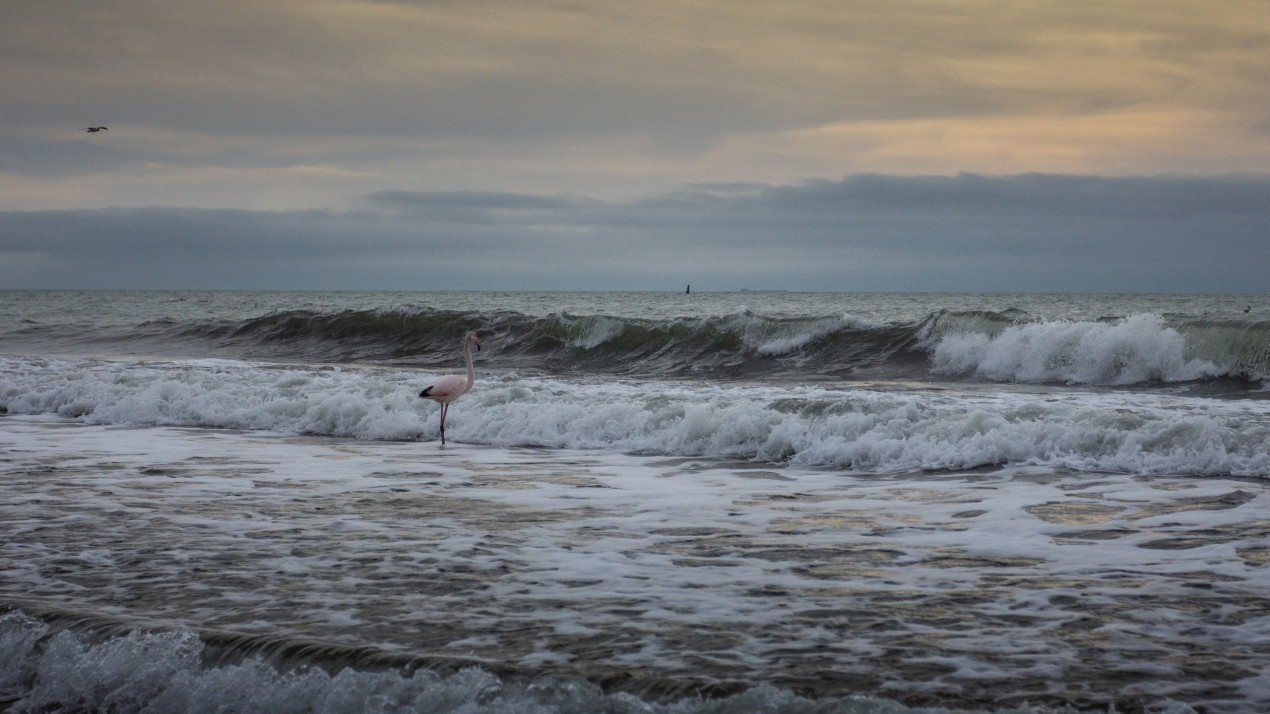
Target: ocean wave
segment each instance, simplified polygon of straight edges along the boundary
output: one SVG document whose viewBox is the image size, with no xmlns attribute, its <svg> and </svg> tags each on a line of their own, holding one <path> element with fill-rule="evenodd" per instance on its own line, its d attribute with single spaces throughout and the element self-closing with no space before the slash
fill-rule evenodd
<svg viewBox="0 0 1270 714">
<path fill-rule="evenodd" d="M 475 665 L 449 672 L 399 667 L 356 668 L 318 661 L 296 665 L 257 654 L 228 653 L 186 629 L 152 631 L 140 628 L 100 636 L 10 610 L 0 615 L 0 702 L 14 714 L 57 711 L 98 711 L 197 714 L 201 712 L 323 713 L 408 712 L 483 714 L 571 714 L 585 712 L 612 712 L 616 714 L 739 714 L 743 712 L 894 714 L 941 714 L 952 711 L 939 706 L 911 708 L 894 701 L 867 696 L 809 699 L 791 691 L 760 683 L 737 693 L 714 697 L 696 696 L 655 699 L 609 690 L 576 677 L 500 677 Z M 1021 709 L 992 709 L 996 712 L 1051 712 L 1049 707 L 1026 706 Z"/>
<path fill-rule="evenodd" d="M 101 342 L 146 339 L 150 349 L 166 330 L 173 345 L 185 345 L 192 351 L 244 358 L 283 361 L 380 364 L 417 367 L 448 366 L 454 362 L 457 341 L 469 328 L 483 336 L 482 362 L 493 368 L 665 378 L 747 378 L 757 376 L 843 375 L 889 362 L 920 370 L 924 355 L 910 326 L 867 322 L 846 314 L 819 317 L 775 318 L 740 310 L 725 316 L 654 319 L 559 313 L 536 317 L 513 313 L 399 308 L 331 312 L 285 311 L 232 323 L 212 321 L 184 325 L 147 323 L 126 338 L 117 332 L 101 335 Z"/>
<path fill-rule="evenodd" d="M 961 325 L 942 327 L 937 338 L 927 340 L 931 350 L 931 372 L 942 375 L 969 376 L 996 382 L 1051 383 L 1123 386 L 1156 382 L 1182 382 L 1222 377 L 1262 381 L 1270 372 L 1270 329 L 1265 325 L 1198 321 L 1171 326 L 1159 315 L 1141 314 L 1114 321 L 1063 321 L 1002 325 L 994 330 L 961 329 Z"/>
<path fill-rule="evenodd" d="M 866 472 L 963 469 L 989 465 L 1026 464 L 1089 471 L 1270 477 L 1270 403 L 1262 400 L 1222 400 L 1122 392 L 1070 391 L 1045 394 L 893 391 L 622 381 L 504 375 L 480 379 L 472 392 L 453 408 L 446 427 L 451 440 L 476 444 L 617 450 L 650 454 L 756 460 Z M 0 410 L 13 414 L 56 414 L 88 423 L 236 428 L 390 440 L 431 439 L 437 435 L 437 406 L 415 396 L 430 375 L 415 372 L 293 368 L 226 361 L 132 364 L 119 362 L 0 359 Z"/>
<path fill-rule="evenodd" d="M 936 312 L 910 322 L 870 322 L 848 314 L 790 317 L 760 315 L 743 308 L 726 315 L 665 318 L 645 318 L 559 313 L 531 316 L 512 311 L 490 312 L 401 307 L 336 311 L 286 310 L 241 320 L 151 321 L 138 325 L 84 330 L 51 326 L 26 327 L 8 336 L 10 343 L 26 340 L 48 355 L 68 345 L 70 353 L 141 355 L 172 358 L 198 355 L 280 362 L 384 365 L 412 368 L 450 368 L 456 363 L 459 340 L 471 328 L 484 338 L 480 362 L 488 368 L 552 375 L 588 375 L 662 379 L 769 380 L 940 378 L 977 381 L 1101 385 L 1124 385 L 1222 378 L 1262 381 L 1270 374 L 1270 322 L 1172 321 L 1150 313 L 1103 321 L 1038 321 L 1023 310 Z"/>
<path fill-rule="evenodd" d="M 1210 360 L 1190 356 L 1186 338 L 1156 315 L 1137 315 L 1112 324 L 1097 322 L 1056 322 L 1009 326 L 994 335 L 977 332 L 956 332 L 945 336 L 934 346 L 932 371 L 938 374 L 959 374 L 970 373 L 995 381 L 1046 383 L 1129 385 L 1149 382 L 1180 382 L 1223 376 L 1228 372 Z"/>
</svg>

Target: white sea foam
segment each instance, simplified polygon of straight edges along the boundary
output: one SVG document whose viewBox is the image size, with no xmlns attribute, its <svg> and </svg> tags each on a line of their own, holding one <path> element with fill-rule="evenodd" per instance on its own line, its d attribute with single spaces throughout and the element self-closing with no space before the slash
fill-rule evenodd
<svg viewBox="0 0 1270 714">
<path fill-rule="evenodd" d="M 346 667 L 333 676 L 317 666 L 282 672 L 258 657 L 220 666 L 205 666 L 201 660 L 206 647 L 194 633 L 184 631 L 149 633 L 139 630 L 94 644 L 68 630 L 49 635 L 49 626 L 16 610 L 0 617 L 0 697 L 10 701 L 14 714 L 49 711 L 137 711 L 188 714 L 232 711 L 247 714 L 402 712 L 485 714 L 564 714 L 600 711 L 635 714 L 736 714 L 761 711 L 801 712 L 848 711 L 860 714 L 938 714 L 950 711 L 942 707 L 910 708 L 889 700 L 867 697 L 815 701 L 765 684 L 719 700 L 690 698 L 664 703 L 645 701 L 628 693 L 605 693 L 599 686 L 574 679 L 540 679 L 527 682 L 506 681 L 481 669 L 469 668 L 446 676 L 422 669 L 406 674 L 395 671 L 362 671 Z M 1031 708 L 995 711 L 1042 712 L 1046 710 Z"/>
<path fill-rule="evenodd" d="M 10 537 L 0 538 L 0 565 L 6 598 L 119 615 L 120 593 L 128 594 L 126 613 L 159 627 L 187 626 L 299 639 L 317 662 L 358 664 L 315 644 L 339 642 L 387 652 L 435 654 L 588 676 L 616 670 L 691 676 L 705 657 L 727 664 L 745 681 L 774 682 L 809 665 L 875 674 L 883 684 L 869 691 L 953 696 L 964 687 L 1013 693 L 1038 681 L 1085 687 L 1089 662 L 1130 662 L 1143 671 L 1207 661 L 1213 652 L 1236 652 L 1242 700 L 1223 711 L 1254 712 L 1268 698 L 1251 645 L 1266 635 L 1258 521 L 1268 495 L 1262 487 L 1239 480 L 1066 473 L 1028 467 L 973 474 L 903 474 L 883 479 L 787 466 L 776 480 L 714 460 L 649 458 L 611 452 L 437 446 L 404 442 L 362 442 L 208 430 L 69 427 L 51 416 L 0 419 L 10 457 L 9 490 L 46 494 L 39 503 L 0 503 Z M 180 663 L 164 640 L 96 645 L 73 639 L 49 658 L 50 638 L 7 632 L 0 624 L 0 662 L 19 662 L 10 699 L 39 690 L 34 711 L 99 709 L 75 704 L 75 694 L 135 696 L 167 688 L 141 675 Z M 294 678 L 252 659 L 237 666 L 177 666 L 177 676 L 207 699 L 237 703 L 260 688 L 313 704 L 325 688 L 396 698 L 415 693 L 412 677 L 379 670 L 379 680 Z M 463 698 L 472 711 L 535 710 L 543 700 L 508 698 L 516 685 L 483 677 L 472 690 L 443 679 L 422 684 Z M 1151 698 L 1209 699 L 1224 688 L 1193 669 L 1174 676 L 1149 676 Z M 783 708 L 743 699 L 666 705 L 676 711 L 805 711 L 787 692 L 772 690 Z M 1102 507 L 1111 541 L 1079 534 L 1092 526 L 1058 523 L 1044 510 L 1060 503 L 1074 509 Z M 1112 640 L 1077 648 L 1092 619 Z M 604 699 L 558 711 L 623 711 Z M 1182 537 L 1203 544 L 1164 552 L 1153 543 Z M 449 641 L 436 639 L 427 622 L 455 625 Z M 914 601 L 944 616 L 921 617 L 911 610 Z M 820 701 L 812 711 L 843 711 L 836 701 Z M 133 658 L 141 650 L 159 653 L 149 666 Z M 597 637 L 623 645 L 597 650 Z M 1117 692 L 1114 678 L 1095 691 Z M 1191 592 L 1196 580 L 1214 587 Z"/>
<path fill-rule="evenodd" d="M 991 464 L 1030 464 L 1086 470 L 1270 477 L 1270 404 L 1258 400 L 1229 401 L 1146 394 L 1082 392 L 988 394 L 786 388 L 545 379 L 487 376 L 451 410 L 446 435 L 457 441 L 505 446 L 612 449 L 654 454 L 735 458 L 883 472 L 923 469 L 959 469 Z M 87 423 L 198 426 L 282 431 L 387 440 L 431 438 L 437 433 L 437 406 L 416 397 L 417 389 L 430 375 L 265 366 L 235 363 L 141 363 L 0 359 L 0 406 L 15 414 L 55 413 Z"/>
<path fill-rule="evenodd" d="M 970 374 L 996 381 L 1106 385 L 1128 385 L 1154 381 L 1177 382 L 1220 376 L 1224 370 L 1207 360 L 1193 358 L 1188 355 L 1186 340 L 1178 331 L 1165 325 L 1161 317 L 1151 314 L 1139 314 L 1114 323 L 1063 321 L 1011 326 L 994 336 L 980 332 L 960 332 L 942 336 L 933 349 L 933 371 L 942 374 Z"/>
</svg>

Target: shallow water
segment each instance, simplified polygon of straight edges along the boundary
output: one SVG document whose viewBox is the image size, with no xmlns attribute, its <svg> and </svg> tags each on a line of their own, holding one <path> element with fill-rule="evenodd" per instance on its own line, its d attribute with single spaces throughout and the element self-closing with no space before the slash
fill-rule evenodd
<svg viewBox="0 0 1270 714">
<path fill-rule="evenodd" d="M 822 699 L 869 692 L 912 706 L 1116 706 L 1119 712 L 1172 700 L 1214 711 L 1257 711 L 1270 700 L 1270 524 L 1264 517 L 1270 493 L 1262 480 L 1093 474 L 1021 466 L 946 473 L 857 474 L 712 459 L 642 457 L 605 451 L 524 449 L 347 440 L 228 430 L 94 426 L 12 415 L 0 421 L 6 499 L 0 507 L 0 599 L 28 613 L 120 633 L 134 626 L 195 631 L 226 657 L 265 653 L 279 663 L 367 668 L 428 666 L 450 671 L 472 663 L 505 677 L 574 676 L 655 701 L 738 691 L 755 682 Z"/>
</svg>

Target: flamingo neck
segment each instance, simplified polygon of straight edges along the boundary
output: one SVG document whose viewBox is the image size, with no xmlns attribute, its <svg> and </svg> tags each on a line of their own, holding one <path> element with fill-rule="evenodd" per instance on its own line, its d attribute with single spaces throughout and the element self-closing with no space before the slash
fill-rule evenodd
<svg viewBox="0 0 1270 714">
<path fill-rule="evenodd" d="M 471 340 L 465 340 L 464 347 L 464 356 L 466 365 L 467 389 L 470 389 L 474 382 L 475 377 L 471 352 Z"/>
</svg>

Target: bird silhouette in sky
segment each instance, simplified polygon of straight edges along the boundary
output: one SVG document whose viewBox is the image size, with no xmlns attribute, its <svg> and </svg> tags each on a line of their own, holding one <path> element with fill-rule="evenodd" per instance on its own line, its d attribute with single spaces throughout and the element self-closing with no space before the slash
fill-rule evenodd
<svg viewBox="0 0 1270 714">
<path fill-rule="evenodd" d="M 89 127 L 83 130 L 89 133 L 96 133 L 102 131 L 108 130 L 108 127 L 102 126 L 96 127 Z"/>
</svg>

